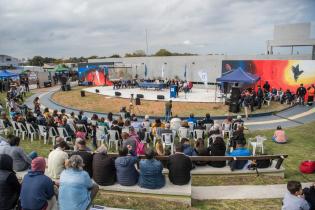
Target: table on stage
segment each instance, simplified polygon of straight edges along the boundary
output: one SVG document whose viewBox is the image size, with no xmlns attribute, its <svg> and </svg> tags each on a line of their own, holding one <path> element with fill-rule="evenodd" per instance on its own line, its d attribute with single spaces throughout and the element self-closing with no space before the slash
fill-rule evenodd
<svg viewBox="0 0 315 210">
<path fill-rule="evenodd" d="M 152 88 L 161 90 L 162 89 L 166 88 L 167 86 L 167 84 L 163 83 L 146 82 L 145 82 L 140 82 L 139 84 L 138 82 L 138 87 L 144 89 Z"/>
</svg>

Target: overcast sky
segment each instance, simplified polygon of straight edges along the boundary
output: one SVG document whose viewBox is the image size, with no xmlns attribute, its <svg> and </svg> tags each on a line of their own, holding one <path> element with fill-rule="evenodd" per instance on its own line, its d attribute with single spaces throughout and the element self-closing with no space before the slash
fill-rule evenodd
<svg viewBox="0 0 315 210">
<path fill-rule="evenodd" d="M 139 49 L 146 50 L 145 37 L 145 27 L 148 32 L 149 53 L 153 53 L 162 48 L 180 52 L 190 52 L 202 54 L 215 53 L 240 54 L 250 54 L 265 53 L 266 40 L 272 39 L 274 24 L 305 22 L 312 22 L 312 33 L 314 38 L 315 12 L 315 0 L 0 0 L 0 54 L 6 54 L 21 58 L 37 55 L 59 57 L 88 56 L 92 55 L 107 56 L 117 53 L 121 55 Z"/>
</svg>

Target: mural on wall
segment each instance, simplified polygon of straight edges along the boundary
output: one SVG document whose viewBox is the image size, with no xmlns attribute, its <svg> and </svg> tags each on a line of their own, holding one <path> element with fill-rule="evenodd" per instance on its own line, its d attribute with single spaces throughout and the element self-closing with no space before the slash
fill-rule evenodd
<svg viewBox="0 0 315 210">
<path fill-rule="evenodd" d="M 248 72 L 258 75 L 261 79 L 257 85 L 261 84 L 262 85 L 267 81 L 270 83 L 271 87 L 286 89 L 290 89 L 291 91 L 295 91 L 300 84 L 303 83 L 305 87 L 309 87 L 310 85 L 315 83 L 315 60 L 222 60 L 222 75 L 230 71 L 239 67 Z"/>
<path fill-rule="evenodd" d="M 79 77 L 81 81 L 86 81 L 91 82 L 94 84 L 92 85 L 98 86 L 106 84 L 107 85 L 111 85 L 111 83 L 108 78 L 109 72 L 108 68 L 105 66 L 100 66 L 102 65 L 97 66 L 93 65 L 88 65 L 84 66 L 78 67 Z"/>
</svg>

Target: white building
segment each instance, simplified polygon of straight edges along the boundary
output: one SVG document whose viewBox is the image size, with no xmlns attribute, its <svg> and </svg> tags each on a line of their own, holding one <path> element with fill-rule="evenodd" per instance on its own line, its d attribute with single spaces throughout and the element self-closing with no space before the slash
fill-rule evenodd
<svg viewBox="0 0 315 210">
<path fill-rule="evenodd" d="M 0 55 L 0 67 L 8 67 L 12 66 L 15 67 L 19 66 L 20 61 L 18 60 L 20 59 L 16 58 L 6 55 Z"/>
</svg>

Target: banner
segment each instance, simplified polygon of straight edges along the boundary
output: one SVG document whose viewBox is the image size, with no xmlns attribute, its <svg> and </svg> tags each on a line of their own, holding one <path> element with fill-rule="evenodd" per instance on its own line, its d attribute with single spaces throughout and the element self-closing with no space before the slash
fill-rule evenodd
<svg viewBox="0 0 315 210">
<path fill-rule="evenodd" d="M 207 72 L 203 71 L 199 71 L 198 74 L 202 82 L 204 82 L 204 83 L 207 88 L 208 80 Z"/>
<path fill-rule="evenodd" d="M 163 80 L 164 77 L 164 72 L 165 64 L 163 64 L 162 67 L 161 72 L 161 76 Z"/>
</svg>

